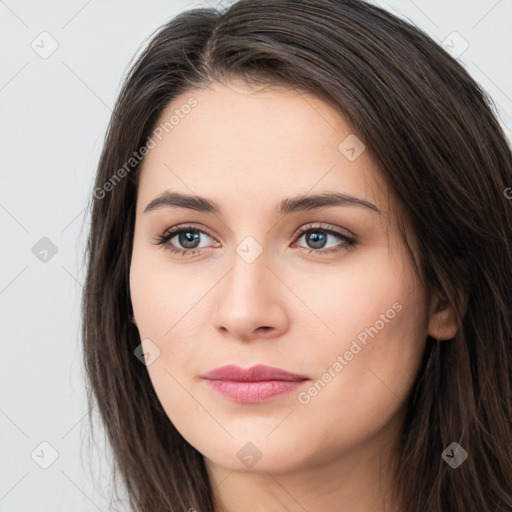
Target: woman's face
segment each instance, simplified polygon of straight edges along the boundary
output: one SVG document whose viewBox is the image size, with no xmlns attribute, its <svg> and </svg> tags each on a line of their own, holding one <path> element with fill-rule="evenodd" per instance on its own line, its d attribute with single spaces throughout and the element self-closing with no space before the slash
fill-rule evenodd
<svg viewBox="0 0 512 512">
<path fill-rule="evenodd" d="M 188 92 L 174 99 L 161 116 L 162 126 L 153 133 L 151 148 L 145 159 L 138 192 L 130 283 L 134 317 L 147 357 L 147 368 L 152 384 L 170 420 L 186 440 L 214 464 L 237 471 L 280 472 L 326 464 L 373 442 L 381 446 L 395 436 L 400 409 L 417 373 L 427 333 L 437 336 L 425 295 L 418 284 L 389 211 L 388 190 L 364 147 L 337 112 L 314 96 L 283 89 L 258 89 L 234 80 L 225 85 L 214 83 L 204 90 Z M 203 378 L 206 373 L 225 364 L 248 368 L 259 364 L 278 368 L 306 379 L 287 383 L 267 375 L 272 382 L 245 384 Z M 328 199 L 321 208 L 311 197 L 323 194 L 339 194 L 338 200 Z M 147 206 L 164 194 L 181 194 L 192 199 L 171 199 Z M 154 242 L 171 229 L 186 228 L 159 245 Z M 341 194 L 358 199 L 343 202 Z M 219 208 L 207 208 L 206 200 Z"/>
</svg>

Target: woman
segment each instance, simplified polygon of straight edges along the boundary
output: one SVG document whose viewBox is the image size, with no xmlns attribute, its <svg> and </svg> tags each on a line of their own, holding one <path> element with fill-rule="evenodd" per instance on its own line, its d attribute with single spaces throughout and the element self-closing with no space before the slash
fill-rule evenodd
<svg viewBox="0 0 512 512">
<path fill-rule="evenodd" d="M 489 99 L 459 63 L 417 28 L 361 0 L 240 0 L 225 10 L 197 9 L 184 12 L 161 28 L 131 69 L 117 100 L 100 161 L 92 198 L 87 278 L 83 298 L 83 338 L 90 402 L 96 402 L 134 511 L 371 511 L 399 512 L 505 511 L 512 510 L 512 202 L 512 156 Z"/>
</svg>

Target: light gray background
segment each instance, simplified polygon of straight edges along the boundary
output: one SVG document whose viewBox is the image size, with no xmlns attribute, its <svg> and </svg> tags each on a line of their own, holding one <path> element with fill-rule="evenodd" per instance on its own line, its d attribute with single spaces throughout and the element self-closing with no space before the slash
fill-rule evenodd
<svg viewBox="0 0 512 512">
<path fill-rule="evenodd" d="M 84 277 L 82 265 L 85 238 L 89 220 L 84 210 L 92 185 L 105 131 L 119 86 L 131 59 L 156 29 L 180 11 L 197 6 L 215 6 L 215 1 L 187 2 L 175 0 L 129 1 L 74 0 L 66 2 L 0 1 L 0 114 L 1 167 L 0 210 L 1 235 L 0 298 L 2 353 L 0 360 L 0 439 L 0 512 L 110 511 L 108 497 L 110 479 L 108 451 L 98 450 L 92 463 L 82 441 L 87 426 L 79 331 L 80 292 Z M 512 0 L 394 0 L 375 2 L 412 21 L 439 42 L 454 40 L 454 51 L 462 51 L 465 39 L 470 46 L 458 58 L 493 98 L 506 133 L 512 140 Z M 35 255 L 32 248 L 45 236 L 57 247 L 57 254 Z M 41 52 L 51 50 L 52 38 L 59 44 L 55 52 L 45 59 L 32 48 L 33 44 Z M 103 483 L 93 486 L 91 472 Z M 96 466 L 102 462 L 102 477 Z M 52 36 L 39 36 L 44 30 Z M 53 462 L 53 449 L 58 456 Z"/>
</svg>

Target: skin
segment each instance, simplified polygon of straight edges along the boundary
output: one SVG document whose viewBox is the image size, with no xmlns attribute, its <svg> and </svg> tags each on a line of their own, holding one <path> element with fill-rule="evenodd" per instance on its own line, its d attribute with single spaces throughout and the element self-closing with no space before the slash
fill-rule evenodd
<svg viewBox="0 0 512 512">
<path fill-rule="evenodd" d="M 389 501 L 392 444 L 400 424 L 402 405 L 418 370 L 427 334 L 441 340 L 453 337 L 458 328 L 452 311 L 424 293 L 417 280 L 391 214 L 391 196 L 367 150 L 351 162 L 337 147 L 353 130 L 336 110 L 314 96 L 289 89 L 248 85 L 238 79 L 185 93 L 172 101 L 160 117 L 164 122 L 192 96 L 199 103 L 146 155 L 139 183 L 130 282 L 134 318 L 142 340 L 149 339 L 161 352 L 147 368 L 152 384 L 167 414 L 182 436 L 204 456 L 217 501 L 221 500 L 229 511 L 400 511 L 400 504 Z M 245 367 L 261 363 L 310 377 L 298 391 L 258 404 L 239 404 L 211 390 L 200 376 L 207 371 L 229 363 Z M 333 206 L 278 216 L 275 206 L 284 198 L 333 191 L 350 194 L 374 204 L 382 213 L 355 206 Z M 325 374 L 364 329 L 374 325 L 397 302 L 402 307 L 367 344 L 337 373 L 307 404 L 297 399 Z M 220 203 L 224 215 L 166 206 L 144 213 L 146 205 L 165 190 L 201 196 Z M 201 230 L 199 252 L 190 256 L 172 255 L 167 247 L 187 248 L 176 236 L 165 246 L 153 242 L 170 228 L 191 223 Z M 296 235 L 298 229 L 318 223 L 340 232 L 356 234 L 357 244 L 348 248 L 344 240 L 330 235 L 321 246 Z M 263 252 L 249 264 L 235 250 L 248 235 L 258 243 Z M 250 441 L 262 455 L 251 468 L 236 454 Z M 324 255 L 314 252 L 321 249 L 335 251 Z"/>
</svg>

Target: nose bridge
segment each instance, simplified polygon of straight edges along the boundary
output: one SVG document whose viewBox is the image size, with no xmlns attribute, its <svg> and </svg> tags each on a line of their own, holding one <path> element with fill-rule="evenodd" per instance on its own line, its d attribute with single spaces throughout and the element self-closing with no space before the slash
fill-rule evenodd
<svg viewBox="0 0 512 512">
<path fill-rule="evenodd" d="M 287 316 L 281 300 L 278 281 L 270 269 L 272 265 L 270 258 L 271 253 L 268 249 L 264 250 L 262 246 L 251 237 L 246 237 L 237 247 L 233 257 L 231 269 L 225 277 L 223 284 L 220 288 L 216 297 L 216 313 L 215 322 L 217 327 L 225 329 L 240 338 L 250 338 L 258 328 L 265 327 L 281 332 L 287 326 Z"/>
<path fill-rule="evenodd" d="M 270 263 L 269 258 L 269 249 L 264 250 L 263 246 L 256 241 L 253 237 L 248 236 L 237 246 L 233 258 L 233 263 L 232 268 L 227 278 L 228 283 L 226 292 L 241 301 L 246 301 L 253 302 L 265 294 L 269 301 L 268 293 L 269 275 L 272 274 L 268 268 Z"/>
</svg>

